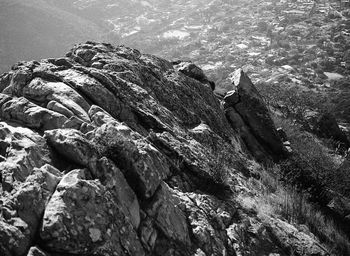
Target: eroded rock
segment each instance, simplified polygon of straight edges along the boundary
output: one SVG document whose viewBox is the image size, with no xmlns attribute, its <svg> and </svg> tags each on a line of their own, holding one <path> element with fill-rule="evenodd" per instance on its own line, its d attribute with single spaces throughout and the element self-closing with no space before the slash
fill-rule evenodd
<svg viewBox="0 0 350 256">
<path fill-rule="evenodd" d="M 2 182 L 3 189 L 10 191 L 18 184 L 24 181 L 33 172 L 34 168 L 38 168 L 47 163 L 50 163 L 51 159 L 49 149 L 44 138 L 43 138 L 38 134 L 27 128 L 11 126 L 2 121 L 0 124 L 0 153 L 2 157 L 2 161 L 0 162 Z"/>
<path fill-rule="evenodd" d="M 286 157 L 287 153 L 278 134 L 270 115 L 269 111 L 259 93 L 247 75 L 239 68 L 233 75 L 232 79 L 233 89 L 225 97 L 225 109 L 233 108 L 239 116 L 238 120 L 239 126 L 247 128 L 239 128 L 246 137 L 254 137 L 267 154 L 276 160 L 282 159 Z M 258 147 L 252 138 L 247 143 L 248 148 Z M 231 115 L 231 124 L 236 127 L 235 120 L 238 119 Z M 253 154 L 256 152 L 254 149 Z M 260 158 L 259 154 L 257 158 Z"/>
<path fill-rule="evenodd" d="M 95 136 L 93 142 L 102 147 L 102 153 L 110 157 L 121 169 L 132 187 L 133 187 L 140 197 L 148 198 L 152 196 L 158 187 L 162 180 L 166 178 L 170 173 L 169 167 L 163 155 L 153 146 L 139 134 L 133 131 L 128 127 L 115 121 L 103 125 L 96 130 Z"/>
<path fill-rule="evenodd" d="M 2 213 L 6 212 L 11 214 L 4 214 L 5 219 L 0 224 L 2 227 L 0 233 L 0 252 L 2 249 L 5 255 L 24 255 L 34 241 L 43 214 L 46 206 L 57 185 L 60 180 L 60 172 L 48 164 L 39 169 L 35 169 L 32 175 L 30 175 L 22 185 L 18 187 L 16 192 L 6 199 L 3 206 L 1 207 Z M 8 252 L 13 254 L 7 254 Z"/>
<path fill-rule="evenodd" d="M 84 172 L 79 170 L 74 170 L 64 176 L 58 185 L 46 208 L 40 233 L 41 239 L 45 242 L 45 246 L 48 251 L 52 251 L 64 253 L 82 254 L 83 255 L 90 254 L 144 255 L 143 250 L 136 233 L 133 228 L 128 217 L 123 212 L 113 199 L 113 195 L 98 181 L 88 180 L 84 179 Z"/>
</svg>

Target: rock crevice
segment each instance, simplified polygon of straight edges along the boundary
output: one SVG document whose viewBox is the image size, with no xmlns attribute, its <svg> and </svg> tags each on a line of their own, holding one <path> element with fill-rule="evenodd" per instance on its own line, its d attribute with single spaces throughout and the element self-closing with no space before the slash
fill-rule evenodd
<svg viewBox="0 0 350 256">
<path fill-rule="evenodd" d="M 239 141 L 246 139 L 247 148 L 254 144 L 259 150 L 267 146 L 271 151 L 270 157 L 280 156 L 280 145 L 262 101 L 256 101 L 263 106 L 263 111 L 249 108 L 249 100 L 255 101 L 259 97 L 249 89 L 252 85 L 243 75 L 241 80 L 240 103 L 226 108 L 226 116 L 213 92 L 209 82 L 201 69 L 191 64 L 180 71 L 170 62 L 127 47 L 88 42 L 76 46 L 63 58 L 18 63 L 6 75 L 0 76 L 0 155 L 1 178 L 0 195 L 0 254 L 6 256 L 108 255 L 161 256 L 239 255 L 240 250 L 231 227 L 247 221 L 247 215 L 237 213 L 245 210 L 237 202 L 237 195 L 250 189 L 245 186 L 246 178 L 240 171 L 249 170 L 251 162 Z M 261 255 L 257 247 L 247 245 L 248 255 Z M 252 132 L 261 138 L 248 144 Z M 266 255 L 277 252 L 284 256 L 283 250 L 270 249 Z M 305 244 L 292 240 L 293 246 L 304 246 Z M 252 214 L 255 222 L 260 223 L 256 215 Z M 309 239 L 307 235 L 301 235 L 300 239 Z M 228 111 L 235 107 L 239 113 Z M 275 248 L 269 239 L 270 248 Z M 261 150 L 263 157 L 267 152 Z"/>
</svg>

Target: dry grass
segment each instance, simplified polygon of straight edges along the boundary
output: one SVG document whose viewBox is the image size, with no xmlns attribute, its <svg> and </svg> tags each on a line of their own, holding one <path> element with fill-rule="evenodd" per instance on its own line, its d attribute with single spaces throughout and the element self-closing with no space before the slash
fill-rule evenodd
<svg viewBox="0 0 350 256">
<path fill-rule="evenodd" d="M 275 178 L 270 174 L 278 172 L 278 167 L 276 166 L 267 171 L 263 169 L 260 174 L 260 180 L 250 179 L 250 189 L 255 190 L 257 197 L 255 200 L 249 200 L 247 197 L 244 201 L 245 206 L 249 208 L 254 208 L 257 212 L 259 216 L 269 216 L 282 218 L 294 225 L 306 225 L 312 233 L 318 237 L 318 239 L 327 245 L 331 253 L 337 255 L 350 255 L 350 243 L 347 237 L 337 226 L 333 220 L 327 217 L 314 205 L 309 202 L 307 194 L 300 193 L 294 188 L 289 188 L 285 187 Z"/>
</svg>

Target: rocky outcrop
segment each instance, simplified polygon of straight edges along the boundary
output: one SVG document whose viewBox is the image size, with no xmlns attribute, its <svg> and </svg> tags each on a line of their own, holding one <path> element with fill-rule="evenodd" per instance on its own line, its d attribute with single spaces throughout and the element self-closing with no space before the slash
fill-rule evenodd
<svg viewBox="0 0 350 256">
<path fill-rule="evenodd" d="M 5 256 L 106 255 L 241 255 L 230 228 L 247 221 L 247 213 L 255 218 L 257 223 L 262 223 L 256 214 L 236 203 L 237 194 L 250 192 L 245 182 L 251 173 L 252 160 L 248 160 L 245 145 L 240 143 L 243 138 L 248 148 L 254 144 L 262 153 L 271 152 L 277 156 L 279 151 L 274 135 L 266 130 L 274 128 L 267 117 L 268 112 L 254 112 L 255 108 L 246 110 L 250 100 L 260 106 L 254 91 L 240 89 L 242 103 L 231 107 L 237 117 L 225 114 L 208 84 L 192 74 L 177 70 L 170 62 L 127 47 L 89 42 L 76 46 L 63 58 L 20 63 L 0 78 L 1 89 L 0 100 L 0 153 L 1 177 L 0 254 Z M 310 246 L 302 241 L 310 236 L 299 231 L 296 238 L 280 242 L 273 238 L 280 233 L 281 225 L 270 225 L 272 231 L 265 233 L 270 242 L 265 255 L 276 253 L 283 255 L 286 246 L 300 248 Z M 259 247 L 251 247 L 248 255 L 262 255 Z M 253 237 L 258 241 L 263 239 L 247 232 L 247 236 Z M 196 67 L 197 72 L 203 78 L 203 71 Z M 265 121 L 261 123 L 253 118 L 261 118 Z M 257 129 L 263 123 L 264 132 Z M 239 132 L 231 127 L 236 124 Z M 232 119 L 230 125 L 225 116 Z"/>
<path fill-rule="evenodd" d="M 215 84 L 212 80 L 211 82 L 204 73 L 202 69 L 201 69 L 193 63 L 192 62 L 176 61 L 172 63 L 176 65 L 177 66 L 175 66 L 178 71 L 181 72 L 186 75 L 203 83 L 204 84 L 208 84 L 214 92 L 215 88 Z"/>
<path fill-rule="evenodd" d="M 240 69 L 233 74 L 232 81 L 233 89 L 227 92 L 224 98 L 224 106 L 226 115 L 232 127 L 240 133 L 247 147 L 256 158 L 261 161 L 269 157 L 277 161 L 286 157 L 287 153 L 280 138 L 272 120 L 268 109 L 259 93 L 247 75 Z"/>
</svg>

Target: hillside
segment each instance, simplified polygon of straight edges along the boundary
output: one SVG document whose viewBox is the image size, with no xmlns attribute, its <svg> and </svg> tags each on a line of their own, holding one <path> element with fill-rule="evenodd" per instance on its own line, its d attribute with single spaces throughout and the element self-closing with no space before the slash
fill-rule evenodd
<svg viewBox="0 0 350 256">
<path fill-rule="evenodd" d="M 128 47 L 89 42 L 76 46 L 64 57 L 21 63 L 0 77 L 1 184 L 0 253 L 5 256 L 40 255 L 198 255 L 297 255 L 306 256 L 347 255 L 349 247 L 346 236 L 329 220 L 325 220 L 323 214 L 296 193 L 284 188 L 273 176 L 274 170 L 263 168 L 258 162 L 271 165 L 273 160 L 277 162 L 290 156 L 271 119 L 269 111 L 249 77 L 240 68 L 234 73 L 233 88 L 222 103 L 213 93 L 214 85 L 198 67 L 188 62 L 173 63 Z M 307 219 L 306 225 L 298 221 L 297 215 Z"/>
<path fill-rule="evenodd" d="M 99 40 L 101 32 L 97 26 L 89 21 L 71 13 L 62 10 L 43 0 L 28 0 L 24 1 L 16 0 L 0 0 L 0 72 L 2 73 L 9 70 L 10 66 L 19 61 L 61 56 L 65 53 L 66 49 L 78 42 L 85 41 L 91 39 Z"/>
<path fill-rule="evenodd" d="M 350 8 L 336 0 L 274 0 L 264 1 L 242 0 L 129 0 L 0 0 L 0 256 L 29 256 L 118 255 L 177 256 L 242 255 L 267 256 L 350 255 L 350 29 Z"/>
</svg>

